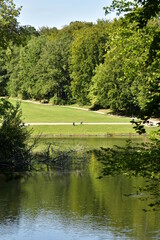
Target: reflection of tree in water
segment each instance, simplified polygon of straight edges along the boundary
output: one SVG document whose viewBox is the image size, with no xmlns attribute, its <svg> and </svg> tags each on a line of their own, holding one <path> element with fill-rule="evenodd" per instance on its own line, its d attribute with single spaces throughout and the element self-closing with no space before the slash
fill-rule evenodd
<svg viewBox="0 0 160 240">
<path fill-rule="evenodd" d="M 24 216 L 29 217 L 32 221 L 36 221 L 40 217 L 45 220 L 46 217 L 51 216 L 51 221 L 56 216 L 61 223 L 65 226 L 68 221 L 74 225 L 82 224 L 86 227 L 88 226 L 94 229 L 111 229 L 116 234 L 117 231 L 122 232 L 127 236 L 135 236 L 135 231 L 137 231 L 137 236 L 141 236 L 146 230 L 146 233 L 154 231 L 156 225 L 156 228 L 160 227 L 157 219 L 159 219 L 158 212 L 149 212 L 145 213 L 141 210 L 146 208 L 150 202 L 143 201 L 139 201 L 139 195 L 132 195 L 128 197 L 124 195 L 128 195 L 135 190 L 134 186 L 140 185 L 143 186 L 144 182 L 143 178 L 138 178 L 133 176 L 129 178 L 122 175 L 108 176 L 101 179 L 96 178 L 100 175 L 103 166 L 101 162 L 97 161 L 97 156 L 92 152 L 89 159 L 89 154 L 84 170 L 82 166 L 76 170 L 63 169 L 60 171 L 56 171 L 54 166 L 50 166 L 49 169 L 43 167 L 43 172 L 37 171 L 39 172 L 34 171 L 24 175 L 24 178 L 14 179 L 10 179 L 10 181 L 6 181 L 4 177 L 1 177 L 0 186 L 1 191 L 0 202 L 0 220 L 1 224 L 5 224 L 8 220 L 14 224 L 19 224 L 19 219 Z M 115 161 L 115 167 L 118 165 Z"/>
<path fill-rule="evenodd" d="M 1 191 L 0 198 L 0 222 L 3 223 L 8 222 L 9 219 L 9 222 L 18 222 L 20 211 L 21 202 L 21 198 L 23 193 L 21 188 L 21 184 L 20 179 L 13 180 L 11 181 L 6 179 L 6 176 L 2 175 L 0 175 L 0 187 Z"/>
<path fill-rule="evenodd" d="M 80 146 L 77 145 L 71 148 L 66 149 L 62 145 L 61 148 L 56 149 L 54 145 L 51 143 L 47 143 L 46 147 L 43 152 L 37 152 L 35 156 L 36 166 L 38 166 L 37 163 L 40 164 L 41 164 L 41 168 L 46 169 L 47 169 L 48 173 L 51 170 L 57 169 L 62 170 L 76 170 L 83 169 L 83 171 L 85 167 L 88 162 L 89 156 L 90 154 L 87 147 L 83 148 L 84 147 Z"/>
<path fill-rule="evenodd" d="M 136 191 L 137 195 L 142 195 L 143 202 L 149 198 L 150 200 L 149 206 L 152 207 L 152 210 L 158 210 L 160 205 L 160 190 L 159 186 L 160 180 L 160 148 L 159 139 L 154 138 L 152 141 L 137 145 L 133 147 L 130 141 L 127 142 L 126 147 L 106 148 L 102 148 L 99 150 L 95 150 L 94 152 L 98 159 L 101 163 L 103 167 L 100 175 L 99 173 L 99 178 L 103 178 L 104 176 L 121 174 L 129 176 L 129 177 L 134 176 L 140 176 L 144 178 L 145 184 L 144 186 L 139 186 Z M 144 211 L 148 211 L 145 208 Z M 132 194 L 127 195 L 131 196 Z"/>
</svg>

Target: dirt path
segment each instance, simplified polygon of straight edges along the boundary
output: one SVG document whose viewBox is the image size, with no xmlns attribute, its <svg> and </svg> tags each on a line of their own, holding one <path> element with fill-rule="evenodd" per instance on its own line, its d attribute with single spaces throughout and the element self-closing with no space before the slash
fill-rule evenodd
<svg viewBox="0 0 160 240">
<path fill-rule="evenodd" d="M 131 125 L 131 123 L 108 123 L 104 122 L 90 123 L 81 123 L 77 122 L 73 123 L 47 123 L 41 122 L 43 123 L 37 122 L 39 123 L 25 123 L 25 126 L 37 126 L 35 125 L 40 126 L 41 126 L 45 125 L 43 126 L 47 125 L 45 126 L 60 125 L 62 126 L 67 125 L 76 125 L 74 126 L 79 125 Z"/>
</svg>

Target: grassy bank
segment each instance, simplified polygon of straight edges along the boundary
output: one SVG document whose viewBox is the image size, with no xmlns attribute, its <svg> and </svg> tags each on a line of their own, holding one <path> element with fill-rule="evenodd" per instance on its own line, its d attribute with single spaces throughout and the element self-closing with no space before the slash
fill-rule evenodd
<svg viewBox="0 0 160 240">
<path fill-rule="evenodd" d="M 135 131 L 132 126 L 126 125 L 125 126 L 119 125 L 78 125 L 76 126 L 38 126 L 28 127 L 33 129 L 33 135 L 41 134 L 46 137 L 66 136 L 103 136 L 116 135 L 121 136 L 126 135 L 134 135 L 136 134 Z M 149 133 L 154 129 L 152 128 L 146 128 L 148 134 Z"/>
</svg>

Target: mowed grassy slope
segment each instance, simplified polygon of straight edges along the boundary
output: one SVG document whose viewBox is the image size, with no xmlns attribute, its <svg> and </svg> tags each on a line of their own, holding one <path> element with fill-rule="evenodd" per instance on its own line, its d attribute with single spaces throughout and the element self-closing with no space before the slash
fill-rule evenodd
<svg viewBox="0 0 160 240">
<path fill-rule="evenodd" d="M 61 135 L 64 136 L 64 135 L 69 136 L 67 135 L 74 136 L 93 136 L 91 135 L 98 136 L 103 136 L 113 134 L 122 135 L 135 134 L 135 131 L 132 126 L 126 125 L 125 126 L 119 125 L 82 125 L 70 126 L 72 125 L 66 126 L 34 126 L 28 127 L 33 129 L 33 135 L 46 135 L 48 138 L 50 134 L 51 136 L 49 137 Z"/>
<path fill-rule="evenodd" d="M 26 102 L 22 102 L 21 105 L 23 117 L 24 122 L 31 123 L 48 123 L 55 122 L 63 123 L 76 122 L 80 122 L 82 121 L 87 123 L 106 122 L 118 122 L 129 123 L 131 119 L 130 118 L 120 117 L 113 116 L 105 114 L 104 115 L 94 112 L 90 111 L 86 111 L 64 106 L 54 106 L 42 104 L 35 104 Z M 11 103 L 15 104 L 17 100 L 11 100 L 10 99 Z"/>
<path fill-rule="evenodd" d="M 118 125 L 118 123 L 129 123 L 131 119 L 129 118 L 112 116 L 107 114 L 103 115 L 99 114 L 95 112 L 80 110 L 69 107 L 59 106 L 54 106 L 39 104 L 35 104 L 26 102 L 22 102 L 21 105 L 23 116 L 23 121 L 29 123 L 49 123 L 53 122 L 58 123 L 69 122 L 69 123 L 82 121 L 88 123 L 106 122 L 111 123 L 117 123 L 117 125 L 78 125 L 74 126 L 70 125 L 60 126 L 32 126 L 28 127 L 33 129 L 33 135 L 41 134 L 42 136 L 45 135 L 46 137 L 70 135 L 75 136 L 104 136 L 110 134 L 126 135 L 130 134 L 134 134 L 136 133 L 132 125 Z M 156 128 L 151 128 L 147 127 L 147 133 L 153 130 L 156 130 Z M 14 104 L 16 104 L 16 100 L 9 100 Z"/>
</svg>

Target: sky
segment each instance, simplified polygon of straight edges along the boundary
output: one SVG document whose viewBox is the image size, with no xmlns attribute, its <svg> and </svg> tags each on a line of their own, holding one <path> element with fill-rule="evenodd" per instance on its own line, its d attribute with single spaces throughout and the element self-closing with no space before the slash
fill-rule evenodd
<svg viewBox="0 0 160 240">
<path fill-rule="evenodd" d="M 104 7 L 111 4 L 112 0 L 13 0 L 17 7 L 22 6 L 21 14 L 18 19 L 19 25 L 29 25 L 33 26 L 37 29 L 43 26 L 48 27 L 56 27 L 59 29 L 73 21 L 82 21 L 91 22 L 95 23 L 98 19 L 112 19 L 113 15 L 112 14 L 106 17 L 103 8 Z"/>
</svg>

